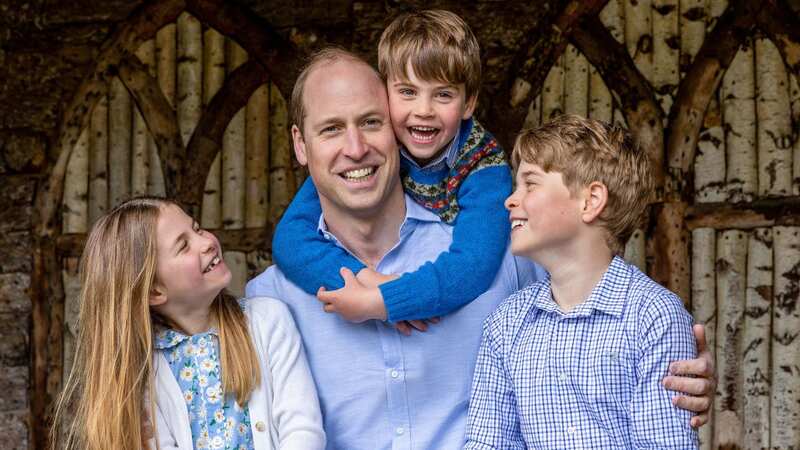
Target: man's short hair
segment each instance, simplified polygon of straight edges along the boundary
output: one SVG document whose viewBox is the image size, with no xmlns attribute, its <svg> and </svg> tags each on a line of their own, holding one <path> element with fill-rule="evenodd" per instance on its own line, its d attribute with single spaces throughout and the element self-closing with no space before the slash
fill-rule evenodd
<svg viewBox="0 0 800 450">
<path fill-rule="evenodd" d="M 328 46 L 317 51 L 310 55 L 307 61 L 303 67 L 294 85 L 291 96 L 290 114 L 292 123 L 297 126 L 302 134 L 306 112 L 303 100 L 304 90 L 306 81 L 311 72 L 320 65 L 328 65 L 340 60 L 349 60 L 354 62 L 361 63 L 370 68 L 375 73 L 377 80 L 381 79 L 380 74 L 363 58 L 357 54 L 340 47 L 334 46 Z"/>
<path fill-rule="evenodd" d="M 481 81 L 481 65 L 479 43 L 469 27 L 457 14 L 444 10 L 426 10 L 418 12 L 406 13 L 397 17 L 383 32 L 378 47 L 378 70 L 385 79 L 391 78 L 408 79 L 407 69 L 410 64 L 416 76 L 423 80 L 433 80 L 454 84 L 464 83 L 467 98 L 477 97 Z"/>
<path fill-rule="evenodd" d="M 635 230 L 641 225 L 654 189 L 654 185 L 649 158 L 635 142 L 631 135 L 624 129 L 595 120 L 573 115 L 564 115 L 538 128 L 523 130 L 517 138 L 512 154 L 512 163 L 516 169 L 521 162 L 539 165 L 545 172 L 555 171 L 562 174 L 564 183 L 572 195 L 595 181 L 603 183 L 608 189 L 608 202 L 599 217 L 601 225 L 607 230 L 609 248 L 617 254 L 621 254 L 627 241 Z"/>
</svg>

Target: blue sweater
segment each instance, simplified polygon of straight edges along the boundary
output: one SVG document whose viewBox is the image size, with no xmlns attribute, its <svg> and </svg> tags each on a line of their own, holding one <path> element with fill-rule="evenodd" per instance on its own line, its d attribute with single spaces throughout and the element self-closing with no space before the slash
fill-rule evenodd
<svg viewBox="0 0 800 450">
<path fill-rule="evenodd" d="M 435 261 L 426 263 L 414 272 L 403 274 L 400 278 L 380 285 L 389 321 L 421 319 L 448 314 L 475 299 L 490 286 L 502 261 L 509 235 L 508 214 L 502 205 L 512 189 L 512 177 L 504 154 L 494 138 L 472 119 L 463 122 L 454 149 L 444 163 L 421 168 L 405 157 L 401 162 L 401 174 L 405 191 L 420 204 L 439 215 L 443 221 L 454 225 L 453 240 L 447 252 L 441 253 Z M 317 192 L 311 180 L 306 180 L 285 212 L 275 231 L 273 239 L 273 258 L 285 275 L 293 282 L 313 296 L 322 285 L 328 290 L 341 288 L 345 285 L 338 272 L 340 267 L 347 267 L 356 273 L 366 266 L 346 251 L 327 240 L 317 230 L 321 209 Z"/>
</svg>

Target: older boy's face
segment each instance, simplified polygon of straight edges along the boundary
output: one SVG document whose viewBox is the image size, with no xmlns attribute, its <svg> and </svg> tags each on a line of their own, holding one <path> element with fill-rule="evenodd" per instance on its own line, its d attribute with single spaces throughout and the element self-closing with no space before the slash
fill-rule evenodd
<svg viewBox="0 0 800 450">
<path fill-rule="evenodd" d="M 523 256 L 533 259 L 549 250 L 554 250 L 571 242 L 576 235 L 582 222 L 580 214 L 582 201 L 579 196 L 572 196 L 563 181 L 562 174 L 558 172 L 546 172 L 536 164 L 521 162 L 516 174 L 516 190 L 504 201 L 511 223 L 511 248 L 514 255 Z"/>
<path fill-rule="evenodd" d="M 436 81 L 423 80 L 417 77 L 410 64 L 407 68 L 408 79 L 391 77 L 387 80 L 391 118 L 395 134 L 400 141 L 419 164 L 424 164 L 436 158 L 445 147 L 451 142 L 458 132 L 461 120 L 471 118 L 475 105 L 475 99 L 466 99 L 464 84 L 454 85 Z"/>
</svg>

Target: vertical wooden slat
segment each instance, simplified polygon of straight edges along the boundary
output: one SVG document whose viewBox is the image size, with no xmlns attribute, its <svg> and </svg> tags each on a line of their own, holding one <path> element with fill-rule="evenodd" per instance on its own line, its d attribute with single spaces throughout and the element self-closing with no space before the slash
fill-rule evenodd
<svg viewBox="0 0 800 450">
<path fill-rule="evenodd" d="M 653 25 L 653 86 L 656 90 L 658 100 L 665 114 L 665 124 L 680 80 L 679 69 L 680 54 L 678 12 L 678 0 L 653 0 L 653 11 L 652 15 Z"/>
<path fill-rule="evenodd" d="M 755 75 L 752 42 L 749 38 L 734 58 L 723 78 L 721 94 L 727 158 L 727 172 L 726 177 L 729 201 L 752 201 L 757 189 L 756 126 L 755 103 Z"/>
<path fill-rule="evenodd" d="M 752 232 L 748 240 L 746 304 L 743 337 L 742 377 L 744 384 L 743 391 L 744 447 L 748 449 L 769 448 L 770 403 L 770 357 L 771 309 L 773 285 L 773 269 L 772 232 L 771 228 L 760 228 Z"/>
<path fill-rule="evenodd" d="M 708 107 L 698 142 L 698 148 L 696 153 L 694 166 L 695 188 L 695 202 L 721 202 L 726 200 L 727 192 L 725 180 L 726 176 L 726 158 L 725 135 L 722 125 L 722 119 L 720 105 L 715 95 Z"/>
<path fill-rule="evenodd" d="M 168 24 L 158 31 L 156 37 L 156 57 L 157 77 L 160 88 L 167 99 L 174 108 L 176 103 L 177 28 L 176 24 Z M 155 145 L 152 145 L 150 156 L 150 172 L 148 182 L 148 193 L 155 195 L 165 195 L 165 185 L 162 167 Z"/>
<path fill-rule="evenodd" d="M 800 195 L 800 84 L 794 74 L 790 74 L 789 78 L 790 82 L 790 91 L 792 115 L 792 123 L 794 132 L 793 151 L 793 195 Z"/>
<path fill-rule="evenodd" d="M 716 341 L 716 255 L 716 233 L 714 229 L 708 228 L 700 228 L 692 231 L 692 284 L 691 299 L 692 313 L 696 322 L 704 325 L 708 349 L 715 355 Z M 714 407 L 709 412 L 709 423 L 698 430 L 701 450 L 712 450 L 713 442 L 714 420 Z"/>
<path fill-rule="evenodd" d="M 292 151 L 290 146 L 288 122 L 288 113 L 286 103 L 280 92 L 274 84 L 270 83 L 270 175 L 269 179 L 270 185 L 269 191 L 270 195 L 270 223 L 277 224 L 280 217 L 289 203 L 297 188 L 295 176 L 292 170 Z"/>
<path fill-rule="evenodd" d="M 207 106 L 213 97 L 222 86 L 225 78 L 225 37 L 215 30 L 210 28 L 204 32 L 203 59 L 204 68 L 203 73 L 203 105 Z M 221 196 L 221 153 L 218 152 L 209 170 L 206 180 L 201 211 L 201 223 L 203 227 L 216 229 L 222 227 Z"/>
<path fill-rule="evenodd" d="M 524 121 L 523 128 L 533 128 L 538 127 L 541 123 L 541 103 L 542 99 L 541 94 L 531 101 L 528 112 Z"/>
<path fill-rule="evenodd" d="M 268 181 L 269 161 L 269 86 L 265 84 L 256 89 L 248 102 L 246 113 L 246 167 L 247 179 L 246 212 L 245 223 L 247 228 L 267 226 L 268 214 L 269 185 Z"/>
<path fill-rule="evenodd" d="M 626 0 L 610 0 L 601 11 L 599 16 L 602 22 L 606 27 L 614 38 L 621 44 L 625 44 L 625 33 L 624 20 L 625 4 Z"/>
<path fill-rule="evenodd" d="M 725 230 L 718 235 L 716 268 L 717 272 L 717 346 L 716 357 L 719 377 L 718 392 L 715 404 L 715 445 L 730 448 L 741 444 L 743 437 L 741 348 L 742 340 L 742 328 L 744 316 L 746 283 L 747 234 L 739 230 Z"/>
<path fill-rule="evenodd" d="M 653 4 L 651 0 L 626 0 L 624 4 L 624 11 L 625 19 L 624 23 L 625 43 L 629 54 L 632 58 L 636 66 L 646 79 L 652 80 L 653 68 L 653 64 L 652 9 Z"/>
<path fill-rule="evenodd" d="M 614 119 L 614 101 L 611 93 L 602 78 L 593 66 L 590 72 L 590 109 L 589 114 L 591 117 L 611 123 L 624 124 L 624 119 L 619 122 Z M 624 9 L 624 2 L 627 0 L 610 0 L 603 9 L 599 16 L 602 22 L 616 40 L 622 44 L 625 44 Z M 621 111 L 618 115 L 622 117 Z"/>
<path fill-rule="evenodd" d="M 589 82 L 588 73 L 589 64 L 585 57 L 571 44 L 565 49 L 564 80 L 564 109 L 567 114 L 576 114 L 585 117 L 588 115 Z"/>
<path fill-rule="evenodd" d="M 679 0 L 680 55 L 679 64 L 681 73 L 685 73 L 702 45 L 705 36 L 706 24 L 706 19 L 708 15 L 706 4 L 706 0 Z"/>
<path fill-rule="evenodd" d="M 104 95 L 98 102 L 93 111 L 90 121 L 90 129 L 89 140 L 90 152 L 89 175 L 89 201 L 88 205 L 89 217 L 89 223 L 93 224 L 99 217 L 108 211 L 108 103 L 108 98 Z"/>
<path fill-rule="evenodd" d="M 785 66 L 778 50 L 770 40 L 759 35 L 755 40 L 755 48 L 757 125 L 758 167 L 758 195 L 763 196 L 781 196 L 790 195 L 792 191 L 792 128 L 788 78 Z"/>
<path fill-rule="evenodd" d="M 87 201 L 89 189 L 89 161 L 90 157 L 89 146 L 89 127 L 82 131 L 70 157 L 67 167 L 64 187 L 62 217 L 62 233 L 85 233 L 88 228 L 88 206 Z"/>
<path fill-rule="evenodd" d="M 542 123 L 546 123 L 564 112 L 563 100 L 564 80 L 564 56 L 562 55 L 555 63 L 546 77 L 544 82 L 541 96 L 542 98 Z"/>
<path fill-rule="evenodd" d="M 223 137 L 222 162 L 222 211 L 223 227 L 227 229 L 240 229 L 244 228 L 245 210 L 246 184 L 245 164 L 246 160 L 245 108 L 241 108 L 234 116 L 228 125 Z M 244 252 L 225 252 L 224 257 L 231 270 L 232 278 L 229 288 L 233 294 L 239 296 L 243 295 L 247 277 L 246 256 Z M 227 40 L 226 61 L 228 73 L 234 70 L 247 60 L 247 54 L 240 46 L 231 40 Z"/>
<path fill-rule="evenodd" d="M 195 17 L 185 12 L 178 17 L 177 26 L 177 118 L 183 145 L 187 145 L 202 113 L 202 28 L 200 23 Z"/>
<path fill-rule="evenodd" d="M 771 448 L 777 450 L 797 449 L 800 444 L 800 337 L 800 309 L 798 304 L 800 295 L 800 227 L 773 227 L 774 266 L 774 291 L 772 347 L 772 381 L 770 439 Z"/>
<path fill-rule="evenodd" d="M 83 130 L 73 150 L 68 163 L 64 185 L 64 193 L 62 209 L 62 233 L 86 233 L 88 228 L 89 159 L 89 128 Z M 65 310 L 63 366 L 65 370 L 63 374 L 68 374 L 72 364 L 76 333 L 77 313 L 78 309 L 80 282 L 78 274 L 78 258 L 71 257 L 63 259 L 62 266 L 62 279 L 64 287 L 64 306 Z"/>
<path fill-rule="evenodd" d="M 131 196 L 140 196 L 148 193 L 148 187 L 150 159 L 151 152 L 155 150 L 155 143 L 147 128 L 146 124 L 140 111 L 134 104 L 132 108 L 133 118 L 131 176 Z M 142 44 L 136 53 L 137 56 L 148 69 L 151 76 L 155 76 L 155 39 L 150 39 Z"/>
<path fill-rule="evenodd" d="M 125 86 L 118 77 L 113 77 L 110 83 L 109 96 L 109 159 L 108 163 L 109 169 L 109 203 L 112 208 L 119 204 L 130 196 L 131 154 L 131 134 L 132 128 L 131 97 Z"/>
</svg>

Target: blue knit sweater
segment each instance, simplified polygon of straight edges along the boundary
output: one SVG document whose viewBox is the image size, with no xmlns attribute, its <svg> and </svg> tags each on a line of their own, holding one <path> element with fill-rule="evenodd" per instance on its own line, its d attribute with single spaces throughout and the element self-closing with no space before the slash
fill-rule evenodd
<svg viewBox="0 0 800 450">
<path fill-rule="evenodd" d="M 471 119 L 463 121 L 457 138 L 457 153 L 444 164 L 421 168 L 404 157 L 401 161 L 401 175 L 406 192 L 420 204 L 438 215 L 443 221 L 454 225 L 452 242 L 447 252 L 440 254 L 435 261 L 426 263 L 414 272 L 403 274 L 400 278 L 380 285 L 389 321 L 423 319 L 447 314 L 470 302 L 489 287 L 499 269 L 506 247 L 509 234 L 508 215 L 502 204 L 512 189 L 512 177 L 504 154 L 494 138 L 477 122 Z M 315 294 L 321 285 L 329 290 L 341 288 L 344 284 L 338 272 L 340 267 L 349 267 L 355 274 L 366 266 L 351 255 L 316 232 L 321 211 L 317 192 L 311 180 L 306 180 L 279 222 L 273 238 L 273 258 L 285 275 L 309 294 Z"/>
</svg>

